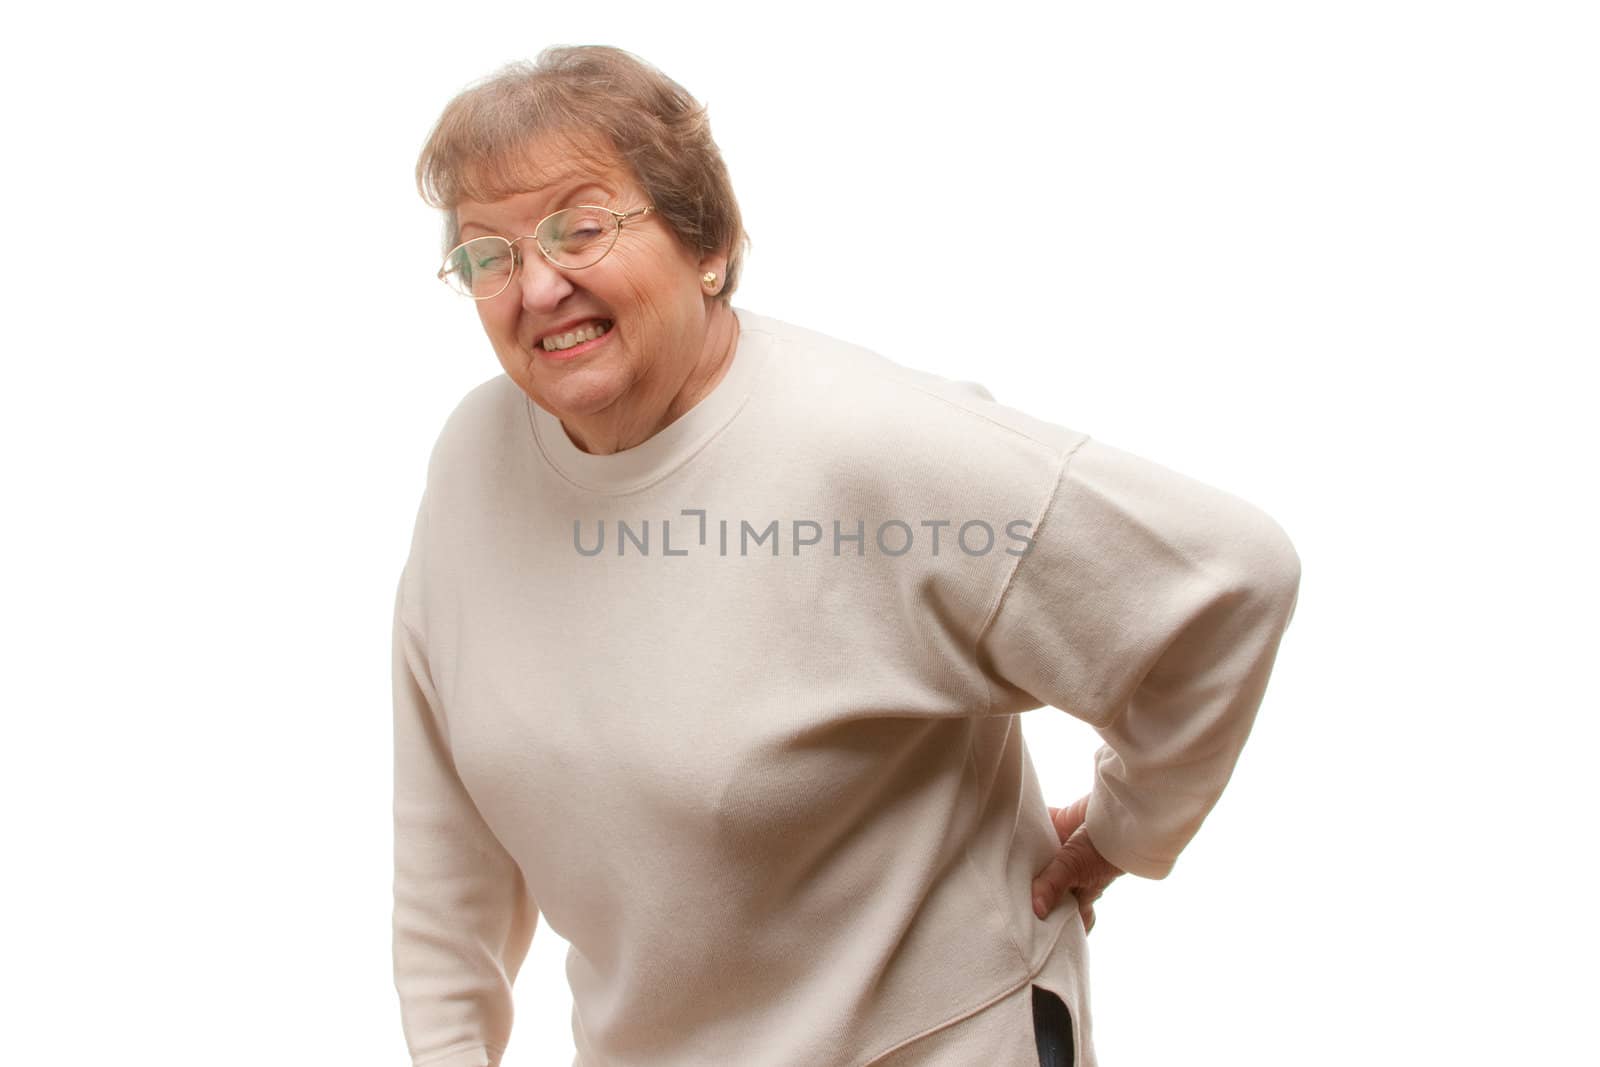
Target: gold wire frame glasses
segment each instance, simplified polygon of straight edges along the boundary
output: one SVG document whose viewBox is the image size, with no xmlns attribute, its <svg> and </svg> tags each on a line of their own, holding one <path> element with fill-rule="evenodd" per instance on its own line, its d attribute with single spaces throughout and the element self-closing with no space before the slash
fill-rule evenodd
<svg viewBox="0 0 1600 1067">
<path fill-rule="evenodd" d="M 448 252 L 436 276 L 455 292 L 476 300 L 490 299 L 505 291 L 523 262 L 518 242 L 532 240 L 546 260 L 565 270 L 583 269 L 595 265 L 612 250 L 624 224 L 653 210 L 650 204 L 626 213 L 595 205 L 581 205 L 552 212 L 537 224 L 533 234 L 511 239 L 492 234 L 464 241 Z"/>
</svg>

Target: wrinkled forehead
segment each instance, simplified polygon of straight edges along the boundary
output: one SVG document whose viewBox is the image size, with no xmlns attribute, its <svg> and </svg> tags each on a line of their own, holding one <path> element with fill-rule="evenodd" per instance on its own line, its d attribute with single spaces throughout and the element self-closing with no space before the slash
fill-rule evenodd
<svg viewBox="0 0 1600 1067">
<path fill-rule="evenodd" d="M 462 166 L 453 198 L 456 214 L 467 204 L 492 204 L 518 197 L 536 198 L 538 194 L 580 184 L 592 184 L 618 189 L 635 184 L 630 171 L 610 144 L 601 136 L 552 133 L 501 147 L 487 149 Z"/>
</svg>

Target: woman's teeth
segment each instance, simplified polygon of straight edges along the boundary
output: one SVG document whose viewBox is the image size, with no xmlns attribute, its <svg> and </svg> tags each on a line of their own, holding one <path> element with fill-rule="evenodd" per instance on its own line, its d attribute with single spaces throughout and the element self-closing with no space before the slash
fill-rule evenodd
<svg viewBox="0 0 1600 1067">
<path fill-rule="evenodd" d="M 610 323 L 601 322 L 585 325 L 577 330 L 558 335 L 553 335 L 543 338 L 542 345 L 546 351 L 556 351 L 568 349 L 579 343 L 591 340 L 604 334 L 610 327 Z"/>
</svg>

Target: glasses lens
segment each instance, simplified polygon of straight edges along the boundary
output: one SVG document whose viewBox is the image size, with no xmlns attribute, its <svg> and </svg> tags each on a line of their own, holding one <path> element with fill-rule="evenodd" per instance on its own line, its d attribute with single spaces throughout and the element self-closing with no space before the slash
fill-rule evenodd
<svg viewBox="0 0 1600 1067">
<path fill-rule="evenodd" d="M 450 287 L 462 295 L 482 299 L 496 295 L 505 288 L 514 267 L 515 260 L 511 243 L 503 238 L 486 236 L 469 241 L 459 246 L 447 257 L 443 270 L 443 278 Z"/>
<path fill-rule="evenodd" d="M 549 217 L 540 228 L 537 237 L 546 255 L 561 266 L 575 268 L 589 266 L 601 259 L 610 249 L 616 238 L 617 228 L 615 216 L 601 208 L 579 207 L 560 211 Z"/>
</svg>

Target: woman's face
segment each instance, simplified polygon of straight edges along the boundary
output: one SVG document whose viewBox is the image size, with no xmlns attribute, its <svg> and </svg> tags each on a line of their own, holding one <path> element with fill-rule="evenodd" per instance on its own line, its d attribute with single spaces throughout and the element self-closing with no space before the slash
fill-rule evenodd
<svg viewBox="0 0 1600 1067">
<path fill-rule="evenodd" d="M 625 426 L 630 411 L 648 412 L 665 406 L 706 348 L 708 299 L 700 278 L 707 269 L 722 274 L 726 256 L 701 257 L 683 246 L 654 212 L 625 221 L 612 250 L 598 263 L 578 270 L 557 267 L 544 258 L 532 240 L 520 241 L 523 264 L 504 293 L 476 303 L 481 322 L 506 373 L 539 405 L 564 421 L 600 415 Z M 464 201 L 455 208 L 462 240 L 493 233 L 511 239 L 532 233 L 541 218 L 561 208 L 588 203 L 630 213 L 648 202 L 629 172 L 608 152 L 611 162 L 599 165 L 572 154 L 568 140 L 545 138 L 529 145 L 530 159 L 550 161 L 541 165 L 537 188 L 491 203 Z M 541 341 L 547 334 L 567 332 L 598 321 L 609 324 L 605 335 L 565 351 L 547 351 Z"/>
</svg>

